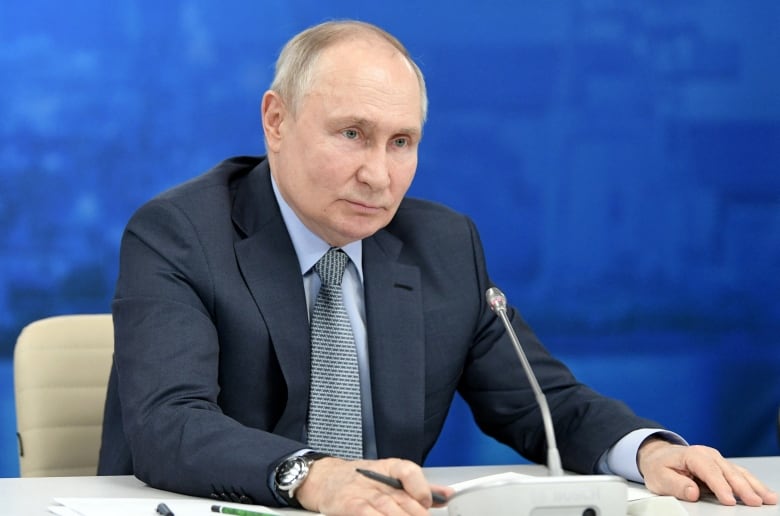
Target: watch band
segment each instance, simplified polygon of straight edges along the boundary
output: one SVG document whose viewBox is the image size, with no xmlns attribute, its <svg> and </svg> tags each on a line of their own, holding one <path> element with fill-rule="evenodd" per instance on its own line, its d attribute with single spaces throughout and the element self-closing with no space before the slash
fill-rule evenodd
<svg viewBox="0 0 780 516">
<path fill-rule="evenodd" d="M 329 457 L 330 455 L 323 453 L 310 451 L 300 455 L 289 457 L 283 461 L 275 468 L 274 481 L 274 485 L 277 496 L 293 508 L 301 508 L 300 504 L 295 497 L 295 492 L 307 477 L 312 463 L 321 458 Z"/>
</svg>

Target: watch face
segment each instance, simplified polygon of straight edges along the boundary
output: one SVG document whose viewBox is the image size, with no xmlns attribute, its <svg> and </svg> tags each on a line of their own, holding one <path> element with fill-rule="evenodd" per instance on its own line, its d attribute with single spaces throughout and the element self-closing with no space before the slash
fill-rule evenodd
<svg viewBox="0 0 780 516">
<path fill-rule="evenodd" d="M 298 457 L 285 461 L 280 467 L 276 477 L 277 484 L 282 488 L 290 487 L 306 473 L 306 465 L 304 460 Z"/>
</svg>

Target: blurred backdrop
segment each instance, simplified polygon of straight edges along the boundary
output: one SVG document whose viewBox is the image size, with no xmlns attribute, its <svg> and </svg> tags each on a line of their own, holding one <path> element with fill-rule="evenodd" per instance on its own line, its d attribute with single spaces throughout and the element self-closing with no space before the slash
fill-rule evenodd
<svg viewBox="0 0 780 516">
<path fill-rule="evenodd" d="M 780 395 L 780 2 L 715 0 L 626 2 L 619 0 L 432 1 L 350 2 L 315 0 L 243 1 L 9 0 L 0 9 L 0 424 L 0 476 L 18 475 L 11 357 L 19 329 L 36 318 L 64 313 L 109 311 L 121 232 L 132 211 L 154 194 L 201 172 L 228 155 L 263 153 L 258 107 L 279 49 L 290 36 L 307 26 L 332 18 L 356 18 L 376 23 L 400 37 L 426 73 L 431 104 L 412 195 L 438 200 L 470 215 L 481 230 L 492 275 L 552 351 L 564 359 L 581 379 L 697 442 L 716 446 L 730 456 L 778 454 L 775 422 Z M 466 408 L 458 401 L 428 465 L 517 462 L 516 454 L 479 435 Z"/>
</svg>

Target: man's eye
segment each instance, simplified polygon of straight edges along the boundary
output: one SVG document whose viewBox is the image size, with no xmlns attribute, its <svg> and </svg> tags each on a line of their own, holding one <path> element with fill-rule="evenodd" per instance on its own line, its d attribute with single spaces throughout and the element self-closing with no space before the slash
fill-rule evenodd
<svg viewBox="0 0 780 516">
<path fill-rule="evenodd" d="M 353 129 L 347 129 L 343 131 L 342 132 L 342 133 L 346 138 L 351 139 L 355 139 L 359 137 L 358 131 L 357 131 Z"/>
<path fill-rule="evenodd" d="M 399 137 L 400 138 L 395 138 L 393 141 L 394 146 L 399 147 L 403 147 L 408 146 L 409 142 L 407 138 Z"/>
</svg>

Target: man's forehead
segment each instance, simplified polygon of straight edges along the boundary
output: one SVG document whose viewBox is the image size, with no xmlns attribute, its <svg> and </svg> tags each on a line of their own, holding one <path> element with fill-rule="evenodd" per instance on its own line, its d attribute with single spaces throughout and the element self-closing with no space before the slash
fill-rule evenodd
<svg viewBox="0 0 780 516">
<path fill-rule="evenodd" d="M 317 82 L 318 78 L 323 78 L 329 76 L 342 77 L 345 72 L 352 71 L 356 73 L 367 72 L 375 73 L 381 76 L 394 75 L 400 79 L 400 75 L 408 75 L 408 79 L 419 86 L 419 80 L 413 66 L 405 56 L 395 47 L 388 42 L 372 34 L 367 38 L 360 38 L 354 37 L 336 42 L 321 50 L 313 65 L 311 72 L 312 82 Z"/>
<path fill-rule="evenodd" d="M 419 134 L 422 126 L 421 95 L 415 82 L 407 82 L 407 88 L 395 81 L 384 80 L 368 81 L 358 79 L 350 80 L 336 70 L 331 70 L 321 75 L 313 82 L 309 91 L 303 95 L 302 104 L 303 110 L 311 102 L 321 106 L 320 115 L 336 123 L 347 123 L 367 128 L 373 128 L 393 126 L 393 130 Z"/>
</svg>

